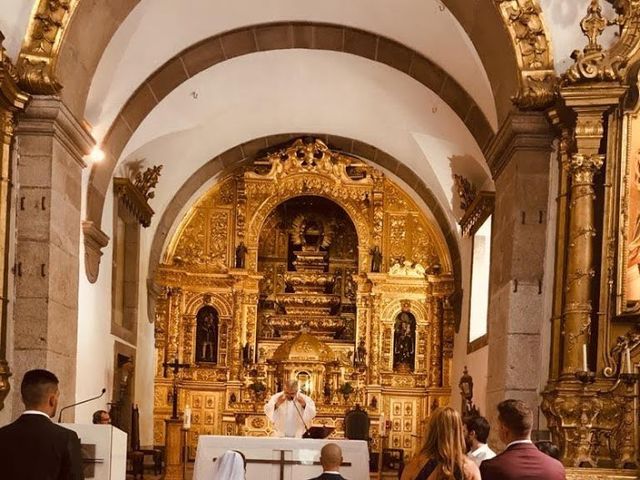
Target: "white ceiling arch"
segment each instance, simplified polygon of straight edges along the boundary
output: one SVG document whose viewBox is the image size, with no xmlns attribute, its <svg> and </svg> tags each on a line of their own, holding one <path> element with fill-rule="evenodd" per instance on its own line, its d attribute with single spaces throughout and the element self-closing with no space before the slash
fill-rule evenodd
<svg viewBox="0 0 640 480">
<path fill-rule="evenodd" d="M 238 57 L 212 67 L 184 82 L 161 101 L 139 126 L 122 153 L 120 164 L 144 159 L 148 164 L 165 164 L 161 185 L 152 203 L 158 219 L 170 202 L 173 195 L 194 172 L 210 159 L 235 146 L 258 137 L 281 133 L 300 132 L 319 132 L 352 138 L 373 145 L 394 157 L 415 172 L 431 190 L 448 216 L 452 229 L 456 228 L 452 170 L 465 175 L 478 185 L 491 184 L 490 175 L 479 147 L 459 117 L 433 92 L 409 77 L 388 66 L 366 59 L 332 51 L 276 50 Z"/>
<path fill-rule="evenodd" d="M 123 105 L 133 92 L 150 74 L 167 60 L 184 49 L 206 38 L 229 30 L 259 23 L 282 21 L 307 21 L 333 23 L 366 30 L 398 41 L 429 58 L 450 74 L 471 95 L 487 117 L 493 128 L 497 128 L 497 115 L 489 81 L 479 58 L 470 40 L 453 15 L 437 0 L 397 0 L 391 9 L 386 0 L 326 0 L 322 2 L 307 0 L 266 0 L 259 2 L 248 0 L 223 1 L 219 0 L 192 0 L 187 4 L 170 0 L 142 0 L 122 24 L 111 40 L 99 64 L 90 89 L 85 115 L 94 128 L 94 135 L 100 140 Z"/>
</svg>

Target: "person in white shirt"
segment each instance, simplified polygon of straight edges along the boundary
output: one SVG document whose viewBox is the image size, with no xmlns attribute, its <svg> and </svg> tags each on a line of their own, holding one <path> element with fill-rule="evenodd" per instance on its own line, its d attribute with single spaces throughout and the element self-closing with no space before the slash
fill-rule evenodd
<svg viewBox="0 0 640 480">
<path fill-rule="evenodd" d="M 467 455 L 479 466 L 484 461 L 495 457 L 496 455 L 489 447 L 486 443 L 490 432 L 490 426 L 486 418 L 479 416 L 467 418 L 464 422 L 465 441 L 467 449 Z"/>
<path fill-rule="evenodd" d="M 275 429 L 273 435 L 279 437 L 284 437 L 301 438 L 311 425 L 316 413 L 316 409 L 315 404 L 311 398 L 301 393 L 296 380 L 290 380 L 285 383 L 284 390 L 273 395 L 264 407 L 265 414 L 274 425 Z"/>
</svg>

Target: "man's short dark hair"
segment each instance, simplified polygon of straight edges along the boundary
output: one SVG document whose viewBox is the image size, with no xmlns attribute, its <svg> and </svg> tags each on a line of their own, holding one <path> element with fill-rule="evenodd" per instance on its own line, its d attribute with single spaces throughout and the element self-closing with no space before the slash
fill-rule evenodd
<svg viewBox="0 0 640 480">
<path fill-rule="evenodd" d="M 486 418 L 480 416 L 468 417 L 470 418 L 465 419 L 465 425 L 469 433 L 473 431 L 476 435 L 477 440 L 481 443 L 486 443 L 490 432 L 490 427 L 489 423 Z"/>
<path fill-rule="evenodd" d="M 520 400 L 510 399 L 500 402 L 498 405 L 499 421 L 514 435 L 520 437 L 527 437 L 531 432 L 533 421 L 533 415 L 532 411 L 526 403 Z"/>
<path fill-rule="evenodd" d="M 57 388 L 59 381 L 55 374 L 49 371 L 42 369 L 34 369 L 25 373 L 21 385 L 21 395 L 25 406 L 36 406 L 41 405 L 46 401 L 48 396 Z"/>
<path fill-rule="evenodd" d="M 551 441 L 546 440 L 535 442 L 536 447 L 542 452 L 555 459 L 560 460 L 560 452 L 559 447 L 554 444 Z"/>
<path fill-rule="evenodd" d="M 98 410 L 93 414 L 93 418 L 92 420 L 93 424 L 100 424 L 102 420 L 102 416 L 103 414 L 107 414 L 108 416 L 108 412 L 104 410 Z"/>
</svg>

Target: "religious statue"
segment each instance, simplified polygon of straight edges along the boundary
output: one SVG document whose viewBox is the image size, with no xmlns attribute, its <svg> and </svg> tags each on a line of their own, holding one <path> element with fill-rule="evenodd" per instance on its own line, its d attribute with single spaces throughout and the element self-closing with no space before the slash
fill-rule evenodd
<svg viewBox="0 0 640 480">
<path fill-rule="evenodd" d="M 393 361 L 394 370 L 405 371 L 413 371 L 415 358 L 415 331 L 416 323 L 415 318 L 409 311 L 402 311 L 396 319 L 394 329 L 394 338 Z"/>
<path fill-rule="evenodd" d="M 239 245 L 237 247 L 235 253 L 235 267 L 241 269 L 245 268 L 245 258 L 248 251 L 247 247 L 246 247 L 242 241 L 241 241 Z"/>
<path fill-rule="evenodd" d="M 245 343 L 242 353 L 243 359 L 243 364 L 245 365 L 249 365 L 254 363 L 253 358 L 253 346 L 249 345 L 249 343 Z"/>
<path fill-rule="evenodd" d="M 464 368 L 463 374 L 459 382 L 459 386 L 462 399 L 462 407 L 464 416 L 468 417 L 481 415 L 479 411 L 473 402 L 473 378 L 469 374 L 466 365 Z"/>
<path fill-rule="evenodd" d="M 370 250 L 371 260 L 371 272 L 378 273 L 381 271 L 382 257 L 382 253 L 379 247 L 377 245 L 372 249 Z"/>
<path fill-rule="evenodd" d="M 362 367 L 366 366 L 366 358 L 367 352 L 365 344 L 365 339 L 361 338 L 358 346 L 356 349 L 356 353 L 354 359 L 354 365 L 357 367 Z"/>
<path fill-rule="evenodd" d="M 211 362 L 215 363 L 217 361 L 218 327 L 218 316 L 217 311 L 212 307 L 206 306 L 201 308 L 196 317 L 196 361 L 201 362 Z"/>
</svg>

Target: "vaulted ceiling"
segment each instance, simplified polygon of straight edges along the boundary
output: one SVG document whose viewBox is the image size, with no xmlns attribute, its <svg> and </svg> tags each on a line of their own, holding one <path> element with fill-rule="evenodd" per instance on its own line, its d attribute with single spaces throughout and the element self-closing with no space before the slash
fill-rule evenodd
<svg viewBox="0 0 640 480">
<path fill-rule="evenodd" d="M 460 214 L 453 186 L 453 173 L 461 173 L 481 188 L 492 189 L 492 182 L 482 150 L 512 106 L 510 98 L 518 91 L 518 61 L 505 22 L 493 0 L 401 0 L 391 3 L 384 0 L 264 0 L 192 0 L 184 3 L 173 0 L 76 0 L 77 6 L 68 25 L 56 64 L 56 75 L 64 87 L 61 94 L 75 113 L 91 125 L 93 134 L 109 153 L 106 163 L 94 166 L 88 179 L 86 215 L 100 219 L 113 172 L 127 161 L 144 159 L 147 164 L 165 164 L 165 172 L 153 206 L 160 217 L 177 192 L 199 168 L 223 152 L 259 137 L 292 132 L 320 132 L 369 144 L 398 160 L 426 185 L 446 216 L 442 230 L 454 231 Z M 571 51 L 583 45 L 577 19 L 583 16 L 589 0 L 567 2 L 540 0 L 543 17 L 555 51 L 556 70 L 565 69 Z M 14 1 L 0 13 L 0 26 L 9 55 L 17 58 L 34 9 L 34 1 Z"/>
</svg>

